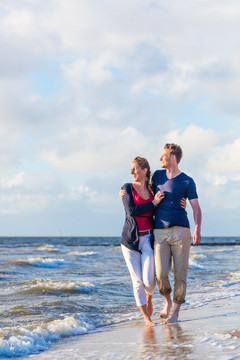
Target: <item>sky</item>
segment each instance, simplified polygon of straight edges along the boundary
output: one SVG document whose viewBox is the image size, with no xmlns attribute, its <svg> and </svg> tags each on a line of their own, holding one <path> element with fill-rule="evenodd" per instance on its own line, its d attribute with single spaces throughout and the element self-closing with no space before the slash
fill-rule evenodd
<svg viewBox="0 0 240 360">
<path fill-rule="evenodd" d="M 173 142 L 182 146 L 183 154 L 179 169 L 195 179 L 203 215 L 202 236 L 239 236 L 240 190 L 240 29 L 240 5 L 238 0 L 183 0 L 117 0 L 0 0 L 0 236 L 120 236 L 124 220 L 124 209 L 118 194 L 120 188 L 124 183 L 132 181 L 130 169 L 133 158 L 138 155 L 146 157 L 150 162 L 152 173 L 161 167 L 159 160 L 165 142 Z M 188 203 L 187 210 L 193 231 L 194 225 L 191 207 Z"/>
</svg>

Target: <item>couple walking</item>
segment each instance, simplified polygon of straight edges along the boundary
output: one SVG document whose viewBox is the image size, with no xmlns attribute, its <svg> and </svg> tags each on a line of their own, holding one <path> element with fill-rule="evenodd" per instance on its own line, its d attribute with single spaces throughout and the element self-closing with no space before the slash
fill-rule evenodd
<svg viewBox="0 0 240 360">
<path fill-rule="evenodd" d="M 156 170 L 151 179 L 151 175 L 148 161 L 141 157 L 137 157 L 132 161 L 131 172 L 134 182 L 125 184 L 120 192 L 120 196 L 123 201 L 126 217 L 122 233 L 121 248 L 132 279 L 135 300 L 141 311 L 147 326 L 152 326 L 151 316 L 153 312 L 152 301 L 152 295 L 155 289 L 155 275 L 157 280 L 160 293 L 165 299 L 165 306 L 160 315 L 165 320 L 165 324 L 177 322 L 181 305 L 185 301 L 189 253 L 191 244 L 191 235 L 186 210 L 186 199 L 188 198 L 192 207 L 195 224 L 195 229 L 193 235 L 193 244 L 199 244 L 201 240 L 201 211 L 198 201 L 198 197 L 193 179 L 180 171 L 178 166 L 182 156 L 181 147 L 175 144 L 166 144 L 160 158 L 162 170 Z M 172 260 L 174 269 L 174 289 L 173 298 L 174 306 L 171 314 L 172 303 L 171 294 L 171 287 L 168 276 L 171 268 Z"/>
</svg>

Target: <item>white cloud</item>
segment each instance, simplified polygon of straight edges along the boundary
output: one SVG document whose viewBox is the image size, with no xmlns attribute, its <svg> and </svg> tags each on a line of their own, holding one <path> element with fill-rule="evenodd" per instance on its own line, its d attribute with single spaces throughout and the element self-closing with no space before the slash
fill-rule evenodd
<svg viewBox="0 0 240 360">
<path fill-rule="evenodd" d="M 0 199 L 0 212 L 8 214 L 20 214 L 32 212 L 40 212 L 49 207 L 54 208 L 54 204 L 53 199 L 56 198 L 59 193 L 66 189 L 62 182 L 53 175 L 45 173 L 37 174 L 39 173 L 28 173 L 21 171 L 23 172 L 18 173 L 11 178 L 2 179 L 0 182 L 0 188 L 1 192 Z"/>
<path fill-rule="evenodd" d="M 74 201 L 79 201 L 83 195 L 88 195 L 89 193 L 89 188 L 86 186 L 79 186 L 81 187 L 73 188 L 71 190 L 69 196 L 70 199 Z M 67 195 L 62 195 L 64 196 L 60 196 L 61 199 L 66 198 Z"/>
<path fill-rule="evenodd" d="M 212 129 L 204 129 L 199 126 L 193 125 L 189 125 L 184 131 L 174 130 L 165 135 L 165 142 L 172 142 L 177 143 L 183 148 L 183 158 L 182 162 L 209 181 L 215 185 L 226 184 L 230 181 L 239 181 L 240 177 L 240 164 L 239 160 L 240 146 L 240 138 L 235 137 L 239 134 L 235 134 L 230 129 L 229 133 L 217 131 Z"/>
<path fill-rule="evenodd" d="M 228 178 L 226 176 L 220 175 L 213 175 L 212 173 L 208 175 L 207 176 L 207 180 L 208 178 L 209 182 L 213 183 L 213 185 L 224 185 L 228 182 Z"/>
<path fill-rule="evenodd" d="M 35 17 L 34 12 L 29 9 L 25 8 L 21 9 L 12 9 L 3 19 L 2 23 L 2 27 L 5 33 L 16 36 L 23 37 L 25 36 L 28 37 L 34 27 L 35 23 Z"/>
<path fill-rule="evenodd" d="M 4 180 L 0 183 L 2 188 L 4 189 L 5 188 L 11 188 L 18 185 L 22 185 L 24 181 L 25 173 L 26 172 L 21 172 L 17 174 L 16 175 L 14 178 L 8 180 Z"/>
<path fill-rule="evenodd" d="M 211 128 L 205 129 L 200 126 L 193 124 L 191 124 L 182 130 L 176 129 L 171 131 L 164 136 L 166 142 L 171 142 L 179 144 L 183 150 L 184 161 L 186 161 L 198 166 L 199 165 L 203 165 L 212 149 L 218 144 L 219 138 L 221 135 L 212 129 Z"/>
<path fill-rule="evenodd" d="M 205 190 L 202 194 L 202 201 L 207 212 L 209 207 L 213 213 L 214 218 L 214 211 L 219 214 L 219 213 L 223 213 L 228 210 L 238 211 L 239 207 L 240 191 L 238 186 L 236 187 L 234 183 L 229 182 L 227 188 L 224 182 L 222 183 L 215 184 L 211 183 L 205 184 Z M 231 215 L 235 217 L 235 213 Z"/>
<path fill-rule="evenodd" d="M 114 62 L 113 56 L 109 52 L 105 52 L 98 57 L 93 60 L 88 62 L 86 59 L 82 59 L 74 61 L 73 63 L 67 64 L 62 65 L 63 76 L 64 75 L 66 79 L 74 84 L 79 85 L 79 83 L 85 83 L 88 81 L 104 82 L 112 79 L 112 75 L 111 71 L 106 68 L 111 67 Z"/>
<path fill-rule="evenodd" d="M 70 131 L 67 135 L 63 134 L 52 142 L 50 149 L 42 152 L 41 157 L 55 167 L 63 169 L 80 170 L 93 170 L 98 171 L 118 169 L 120 165 L 121 167 L 126 164 L 126 158 L 130 162 L 136 155 L 144 151 L 148 152 L 152 150 L 151 138 L 145 136 L 132 127 L 128 127 L 122 130 L 117 128 L 111 129 L 105 127 L 97 126 L 94 127 L 85 125 L 87 126 Z"/>
<path fill-rule="evenodd" d="M 0 213 L 5 214 L 13 215 L 14 214 L 26 214 L 34 212 L 39 212 L 44 211 L 49 203 L 49 198 L 48 196 L 38 195 L 28 195 L 16 194 L 14 195 L 5 195 L 1 196 L 0 201 Z M 27 222 L 26 225 L 27 227 Z"/>
<path fill-rule="evenodd" d="M 211 172 L 225 173 L 229 173 L 230 177 L 235 176 L 238 174 L 240 177 L 240 163 L 239 159 L 240 149 L 240 138 L 237 139 L 236 138 L 233 142 L 226 144 L 222 144 L 222 146 L 218 146 L 213 150 L 208 159 L 207 167 L 213 171 Z"/>
<path fill-rule="evenodd" d="M 0 188 L 5 189 L 5 191 L 19 191 L 17 190 L 23 191 L 43 193 L 52 192 L 57 188 L 62 188 L 63 186 L 60 180 L 53 175 L 48 173 L 27 173 L 23 171 L 18 173 L 11 178 L 5 179 L 0 180 Z"/>
</svg>

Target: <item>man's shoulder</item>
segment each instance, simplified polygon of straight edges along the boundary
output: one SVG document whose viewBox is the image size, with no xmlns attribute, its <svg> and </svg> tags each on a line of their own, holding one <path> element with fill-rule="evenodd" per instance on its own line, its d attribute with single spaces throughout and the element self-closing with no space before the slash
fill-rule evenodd
<svg viewBox="0 0 240 360">
<path fill-rule="evenodd" d="M 186 174 L 187 173 L 181 172 L 180 176 L 182 180 L 185 180 L 190 182 L 194 181 L 193 178 Z"/>
<path fill-rule="evenodd" d="M 126 183 L 123 185 L 123 189 L 126 190 L 130 190 L 132 187 L 132 183 Z"/>
<path fill-rule="evenodd" d="M 157 170 L 153 173 L 153 177 L 158 177 L 164 175 L 166 172 L 166 170 Z"/>
</svg>

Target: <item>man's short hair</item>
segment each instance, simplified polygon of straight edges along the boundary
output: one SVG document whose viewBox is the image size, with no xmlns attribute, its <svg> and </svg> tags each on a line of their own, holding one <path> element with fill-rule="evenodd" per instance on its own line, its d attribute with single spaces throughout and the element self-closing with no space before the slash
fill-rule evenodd
<svg viewBox="0 0 240 360">
<path fill-rule="evenodd" d="M 166 145 L 165 143 L 164 149 L 166 149 L 170 150 L 170 154 L 176 156 L 177 163 L 179 163 L 183 155 L 181 147 L 179 145 L 172 143 L 167 143 Z"/>
</svg>

